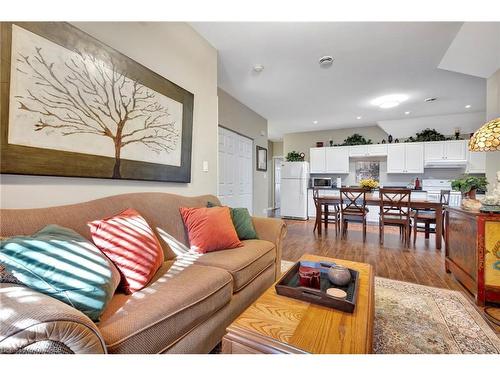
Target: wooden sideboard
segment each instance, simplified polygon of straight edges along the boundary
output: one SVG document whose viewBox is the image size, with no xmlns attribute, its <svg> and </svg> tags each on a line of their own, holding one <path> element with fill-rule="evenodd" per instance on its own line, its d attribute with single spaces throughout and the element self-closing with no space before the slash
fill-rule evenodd
<svg viewBox="0 0 500 375">
<path fill-rule="evenodd" d="M 500 302 L 500 214 L 488 214 L 477 211 L 465 210 L 459 207 L 447 207 L 446 212 L 446 248 L 445 267 L 447 272 L 451 272 L 475 297 L 476 303 L 482 306 L 487 302 Z"/>
</svg>

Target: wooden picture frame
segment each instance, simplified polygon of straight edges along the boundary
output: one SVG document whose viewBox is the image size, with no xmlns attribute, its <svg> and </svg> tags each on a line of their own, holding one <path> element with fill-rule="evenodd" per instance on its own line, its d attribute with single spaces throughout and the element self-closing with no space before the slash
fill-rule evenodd
<svg viewBox="0 0 500 375">
<path fill-rule="evenodd" d="M 191 181 L 191 160 L 194 95 L 188 91 L 66 22 L 1 22 L 0 27 L 1 48 L 0 53 L 0 142 L 1 154 L 0 173 L 16 174 L 142 180 L 187 183 Z M 95 100 L 118 92 L 115 104 L 123 98 L 122 105 L 107 119 L 105 112 L 111 114 L 114 109 L 105 107 L 111 100 L 85 103 L 85 108 L 73 108 L 63 116 L 57 111 L 58 120 L 49 105 L 43 106 L 37 94 L 18 93 L 22 78 L 11 82 L 12 71 L 18 77 L 19 72 L 32 75 L 31 79 L 49 92 L 44 98 L 63 103 L 66 107 L 75 102 L 84 101 L 93 94 Z M 34 140 L 40 134 L 50 138 L 51 133 L 71 145 L 64 147 L 9 142 L 9 131 L 11 138 L 21 125 Z M 84 141 L 74 140 L 94 136 L 96 140 L 107 137 L 106 142 L 111 148 L 99 153 L 78 150 L 82 147 L 96 148 L 88 138 Z M 105 118 L 104 125 L 88 125 L 91 121 L 81 111 L 90 108 Z M 19 52 L 12 58 L 13 51 L 24 51 L 29 44 L 20 44 L 19 40 L 39 41 L 34 46 L 32 55 L 24 56 Z M 53 84 L 56 88 L 50 86 L 51 71 L 61 74 L 57 77 L 64 85 Z M 172 108 L 161 103 L 170 103 L 178 109 L 173 120 L 168 119 Z M 106 86 L 100 89 L 96 80 L 100 68 L 105 71 L 100 82 Z M 84 91 L 83 81 L 92 82 L 89 77 L 93 78 L 97 88 L 92 89 L 91 85 Z M 78 98 L 75 81 L 84 93 L 84 98 Z M 85 72 L 85 64 L 93 63 L 90 76 Z M 135 112 L 125 120 L 125 107 Z M 159 112 L 148 118 L 147 113 L 155 110 Z M 65 85 L 71 91 L 71 95 L 64 92 Z M 23 113 L 11 121 L 16 112 Z M 61 56 L 53 53 L 61 49 Z M 15 34 L 17 46 L 12 41 Z M 11 93 L 13 85 L 17 91 Z M 16 107 L 8 108 L 13 102 Z M 37 71 L 29 63 L 36 65 Z M 56 89 L 62 89 L 61 95 Z M 161 120 L 154 120 L 158 115 Z M 142 118 L 133 117 L 140 114 Z M 123 150 L 127 147 L 125 156 Z"/>
<path fill-rule="evenodd" d="M 259 171 L 267 171 L 267 149 L 263 147 L 259 146 L 256 146 L 256 170 Z"/>
</svg>

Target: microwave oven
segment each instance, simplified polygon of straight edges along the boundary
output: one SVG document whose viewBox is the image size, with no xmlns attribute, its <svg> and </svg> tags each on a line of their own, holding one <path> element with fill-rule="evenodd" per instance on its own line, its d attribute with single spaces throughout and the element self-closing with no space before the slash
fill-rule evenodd
<svg viewBox="0 0 500 375">
<path fill-rule="evenodd" d="M 324 177 L 318 178 L 319 177 L 316 177 L 312 178 L 312 187 L 332 187 L 332 179 L 330 178 L 322 178 Z"/>
</svg>

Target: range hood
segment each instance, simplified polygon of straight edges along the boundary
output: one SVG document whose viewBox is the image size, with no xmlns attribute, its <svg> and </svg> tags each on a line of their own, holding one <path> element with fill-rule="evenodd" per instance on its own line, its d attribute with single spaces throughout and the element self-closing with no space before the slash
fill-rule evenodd
<svg viewBox="0 0 500 375">
<path fill-rule="evenodd" d="M 465 168 L 467 164 L 467 160 L 453 160 L 443 159 L 441 160 L 431 160 L 425 161 L 424 166 L 424 168 L 445 168 L 452 169 Z"/>
</svg>

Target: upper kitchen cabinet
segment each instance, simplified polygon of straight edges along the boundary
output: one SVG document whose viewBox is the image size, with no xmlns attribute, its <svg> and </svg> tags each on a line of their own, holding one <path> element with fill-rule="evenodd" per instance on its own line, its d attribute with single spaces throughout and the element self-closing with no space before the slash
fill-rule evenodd
<svg viewBox="0 0 500 375">
<path fill-rule="evenodd" d="M 407 173 L 416 174 L 424 172 L 424 147 L 422 143 L 405 143 L 403 144 L 391 144 L 387 145 L 387 173 L 398 173 L 405 174 Z"/>
<path fill-rule="evenodd" d="M 466 153 L 466 141 L 462 140 L 458 140 L 454 141 L 426 142 L 424 144 L 424 161 L 426 167 L 454 167 L 462 165 L 465 166 L 467 156 Z"/>
<path fill-rule="evenodd" d="M 467 150 L 467 165 L 466 172 L 469 173 L 486 173 L 486 152 L 472 152 Z"/>
<path fill-rule="evenodd" d="M 387 156 L 387 145 L 383 144 L 377 144 L 375 145 L 367 145 L 353 146 L 349 146 L 349 157 L 366 157 L 383 156 Z"/>
<path fill-rule="evenodd" d="M 326 173 L 334 173 L 349 174 L 349 147 L 329 147 L 325 149 L 326 163 Z"/>
<path fill-rule="evenodd" d="M 326 171 L 326 151 L 325 153 L 326 148 L 322 147 L 318 148 L 310 148 L 310 173 L 325 173 Z"/>
</svg>

